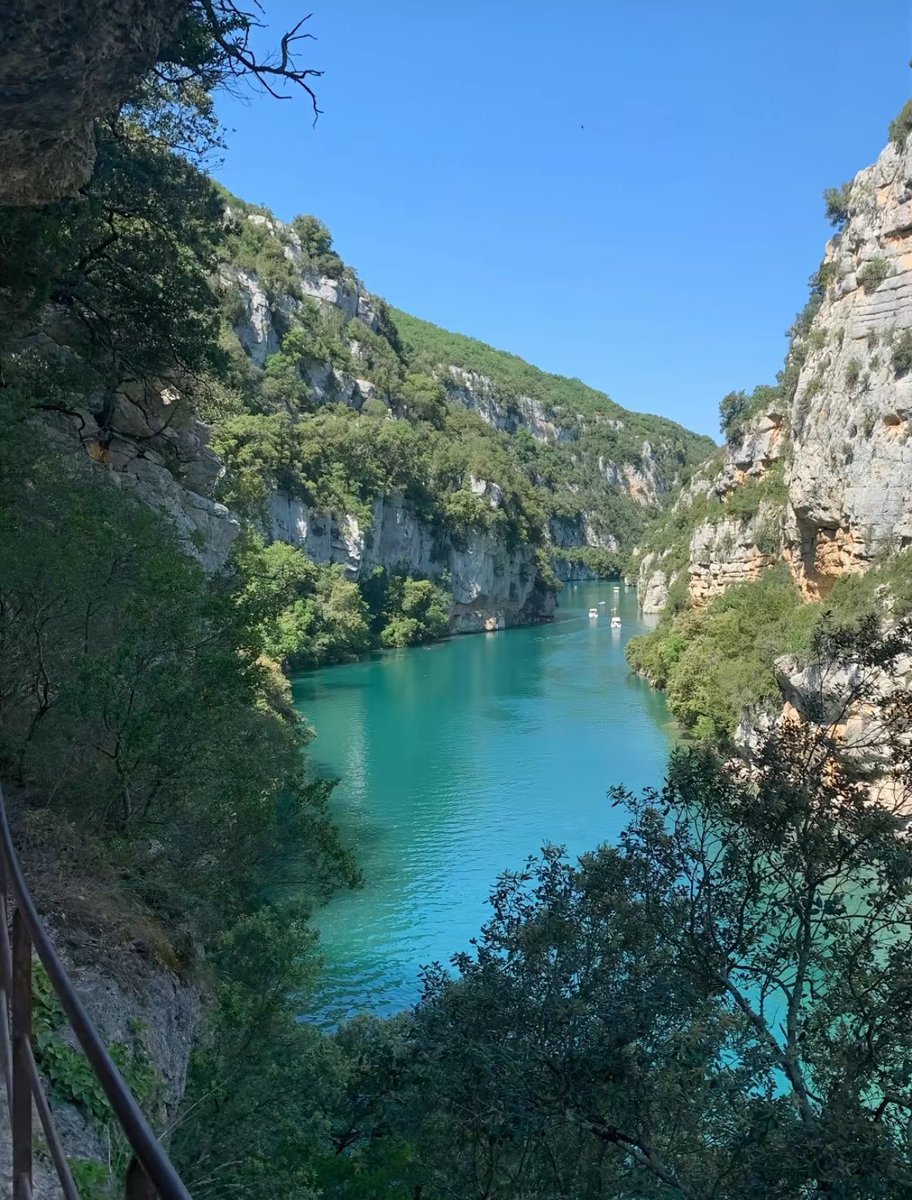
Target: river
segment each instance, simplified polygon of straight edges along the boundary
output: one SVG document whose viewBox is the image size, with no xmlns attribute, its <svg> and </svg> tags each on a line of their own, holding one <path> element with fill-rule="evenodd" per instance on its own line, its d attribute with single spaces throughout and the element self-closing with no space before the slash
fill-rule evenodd
<svg viewBox="0 0 912 1200">
<path fill-rule="evenodd" d="M 629 673 L 624 660 L 624 642 L 645 627 L 638 621 L 635 591 L 600 583 L 565 585 L 554 624 L 457 638 L 432 646 L 384 653 L 360 662 L 303 674 L 293 681 L 296 707 L 318 731 L 310 752 L 319 772 L 340 777 L 332 803 L 333 814 L 365 877 L 364 887 L 337 895 L 317 917 L 326 965 L 317 1004 L 325 1021 L 334 1022 L 356 1012 L 393 1013 L 414 1003 L 420 991 L 419 968 L 465 948 L 485 918 L 487 894 L 499 872 L 518 867 L 546 842 L 561 844 L 575 855 L 616 837 L 626 817 L 605 798 L 608 786 L 620 782 L 636 789 L 661 782 L 673 734 L 663 698 Z M 620 631 L 609 629 L 609 614 L 616 603 L 624 623 Z M 603 600 L 598 621 L 586 614 Z"/>
</svg>

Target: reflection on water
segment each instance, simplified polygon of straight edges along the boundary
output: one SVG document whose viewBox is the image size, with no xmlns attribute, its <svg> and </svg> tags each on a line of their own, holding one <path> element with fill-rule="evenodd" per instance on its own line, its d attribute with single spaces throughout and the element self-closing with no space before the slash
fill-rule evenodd
<svg viewBox="0 0 912 1200">
<path fill-rule="evenodd" d="M 621 782 L 636 789 L 660 781 L 672 736 L 663 698 L 627 672 L 623 643 L 640 630 L 633 590 L 615 596 L 609 583 L 565 587 L 557 621 L 552 625 L 460 638 L 435 646 L 388 653 L 357 664 L 310 673 L 294 680 L 295 704 L 318 731 L 310 753 L 321 772 L 342 777 L 333 799 L 333 813 L 366 878 L 363 889 L 337 896 L 319 916 L 326 965 L 320 1004 L 332 1020 L 356 1011 L 394 1012 L 413 1003 L 419 992 L 419 966 L 465 948 L 485 917 L 485 898 L 498 872 L 518 866 L 546 842 L 562 843 L 575 855 L 617 835 L 625 816 L 605 799 L 609 785 Z M 609 614 L 616 603 L 624 621 L 622 630 L 609 629 Z M 586 611 L 604 601 L 598 620 L 590 620 Z"/>
</svg>

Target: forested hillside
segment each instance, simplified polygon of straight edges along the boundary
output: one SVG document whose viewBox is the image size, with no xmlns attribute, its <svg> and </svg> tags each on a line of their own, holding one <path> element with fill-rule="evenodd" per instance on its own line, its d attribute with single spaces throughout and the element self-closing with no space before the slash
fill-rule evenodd
<svg viewBox="0 0 912 1200">
<path fill-rule="evenodd" d="M 287 225 L 228 196 L 221 277 L 226 344 L 236 390 L 206 413 L 215 428 L 214 446 L 227 467 L 220 497 L 279 538 L 301 546 L 312 559 L 339 564 L 361 584 L 372 570 L 397 570 L 434 580 L 451 594 L 455 629 L 515 623 L 547 614 L 553 571 L 560 577 L 604 574 L 618 569 L 625 550 L 689 465 L 703 456 L 708 442 L 661 418 L 630 414 L 581 382 L 550 376 L 510 355 L 410 318 L 369 293 L 334 251 L 328 230 L 314 217 L 298 217 Z M 472 577 L 479 563 L 492 563 L 502 585 Z"/>
<path fill-rule="evenodd" d="M 906 558 L 878 559 L 878 533 L 906 504 L 904 391 L 909 369 L 906 306 L 910 109 L 873 174 L 833 201 L 845 222 L 776 391 L 726 401 L 729 457 L 699 468 L 707 444 L 666 421 L 626 413 L 597 392 L 392 310 L 364 289 L 313 216 L 285 224 L 214 187 L 199 165 L 220 144 L 210 93 L 248 75 L 311 90 L 288 47 L 263 64 L 250 56 L 256 18 L 223 1 L 31 10 L 9 23 L 14 97 L 0 240 L 0 767 L 20 854 L 42 911 L 124 1072 L 197 1200 L 544 1200 L 589 1198 L 878 1200 L 910 1196 L 912 851 L 905 830 L 912 784 L 909 737 L 910 588 Z M 421 1003 L 391 1020 L 356 1019 L 328 1033 L 310 1019 L 320 962 L 313 909 L 359 875 L 327 813 L 332 783 L 316 775 L 284 671 L 464 631 L 548 618 L 560 572 L 609 571 L 636 538 L 670 604 L 663 625 L 631 654 L 655 677 L 662 668 L 675 709 L 708 745 L 674 755 L 665 786 L 640 797 L 613 790 L 631 818 L 618 843 L 571 862 L 553 847 L 494 882 L 489 920 L 468 951 L 425 968 Z M 35 971 L 33 1052 L 85 1200 L 121 1195 L 130 1152 L 39 971 Z M 750 763 L 733 761 L 728 740 L 744 697 L 766 699 L 782 646 L 808 650 L 790 669 L 793 720 L 753 728 Z M 842 624 L 823 627 L 798 589 L 822 603 L 841 595 Z M 816 499 L 811 465 L 821 444 L 839 468 Z M 852 432 L 833 443 L 834 398 L 850 395 Z M 874 459 L 890 476 L 872 498 L 859 480 Z M 876 714 L 853 742 L 845 713 Z M 833 561 L 873 568 L 834 579 Z M 49 79 L 48 106 L 28 102 Z M 736 572 L 758 576 L 726 591 Z M 671 508 L 672 485 L 692 468 Z"/>
</svg>

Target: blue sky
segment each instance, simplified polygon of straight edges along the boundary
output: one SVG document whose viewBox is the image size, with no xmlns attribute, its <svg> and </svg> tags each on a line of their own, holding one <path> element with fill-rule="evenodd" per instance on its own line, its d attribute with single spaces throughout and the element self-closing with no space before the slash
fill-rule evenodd
<svg viewBox="0 0 912 1200">
<path fill-rule="evenodd" d="M 308 63 L 326 72 L 316 83 L 323 114 L 314 128 L 304 98 L 280 103 L 255 92 L 220 99 L 219 111 L 229 130 L 227 154 L 216 174 L 231 190 L 285 218 L 312 211 L 330 226 L 337 248 L 373 291 L 416 315 L 518 354 L 545 369 L 580 377 L 628 407 L 667 415 L 696 430 L 717 434 L 717 402 L 726 391 L 772 380 L 785 351 L 784 331 L 806 298 L 806 280 L 821 258 L 828 232 L 820 193 L 871 162 L 886 140 L 886 126 L 911 93 L 912 0 L 763 0 L 562 0 L 463 0 L 457 5 L 404 0 L 263 1 L 272 39 L 312 8 L 308 29 L 319 39 L 302 47 Z"/>
</svg>

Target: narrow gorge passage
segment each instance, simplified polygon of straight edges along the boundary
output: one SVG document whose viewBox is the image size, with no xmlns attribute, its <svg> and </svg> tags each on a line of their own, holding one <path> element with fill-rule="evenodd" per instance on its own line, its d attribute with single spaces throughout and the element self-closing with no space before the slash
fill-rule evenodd
<svg viewBox="0 0 912 1200">
<path fill-rule="evenodd" d="M 310 752 L 322 772 L 340 777 L 332 810 L 366 878 L 362 890 L 337 895 L 318 918 L 326 964 L 318 1006 L 329 1022 L 357 1012 L 393 1013 L 418 999 L 420 966 L 466 948 L 486 916 L 485 898 L 500 871 L 518 868 L 546 842 L 563 844 L 576 855 L 618 835 L 626 815 L 612 806 L 605 793 L 614 782 L 637 788 L 660 783 L 673 736 L 663 698 L 630 673 L 623 658 L 626 639 L 643 630 L 633 590 L 602 583 L 566 585 L 554 624 L 458 638 L 437 645 L 389 653 L 356 664 L 303 674 L 294 681 L 296 707 L 318 731 Z M 608 625 L 613 604 L 619 607 L 624 626 L 616 632 Z M 598 620 L 587 617 L 590 606 L 598 607 Z"/>
</svg>

